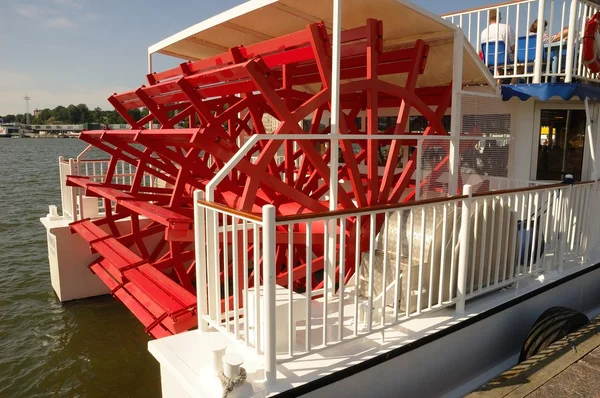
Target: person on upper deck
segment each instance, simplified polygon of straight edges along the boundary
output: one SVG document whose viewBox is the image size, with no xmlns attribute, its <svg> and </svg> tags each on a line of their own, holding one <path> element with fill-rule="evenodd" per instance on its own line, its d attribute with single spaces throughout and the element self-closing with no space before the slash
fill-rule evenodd
<svg viewBox="0 0 600 398">
<path fill-rule="evenodd" d="M 506 24 L 499 23 L 502 21 L 502 17 L 495 8 L 489 11 L 489 16 L 488 27 L 481 32 L 480 39 L 481 44 L 498 42 L 503 41 L 505 44 L 508 56 L 507 62 L 512 63 L 514 56 L 515 41 L 513 29 Z M 513 77 L 510 82 L 512 84 L 517 84 L 520 78 Z M 517 69 L 517 73 L 522 73 L 520 65 Z M 498 83 L 503 83 L 499 78 Z M 505 62 L 503 60 L 498 63 Z M 498 70 L 494 73 L 498 74 Z"/>
<path fill-rule="evenodd" d="M 548 24 L 547 21 L 544 21 L 544 26 L 543 43 L 546 44 L 553 42 L 561 41 L 561 32 L 559 32 L 555 35 L 551 36 L 545 32 Z M 537 35 L 538 25 L 538 21 L 536 18 L 532 24 L 529 30 L 529 35 Z M 562 33 L 562 40 L 566 40 L 568 36 L 568 27 L 565 27 Z"/>
<path fill-rule="evenodd" d="M 512 60 L 515 45 L 514 30 L 506 24 L 499 23 L 502 21 L 502 16 L 497 14 L 497 10 L 493 9 L 489 11 L 489 18 L 488 27 L 481 32 L 480 41 L 483 44 L 490 42 L 503 41 L 508 49 L 509 57 Z"/>
</svg>

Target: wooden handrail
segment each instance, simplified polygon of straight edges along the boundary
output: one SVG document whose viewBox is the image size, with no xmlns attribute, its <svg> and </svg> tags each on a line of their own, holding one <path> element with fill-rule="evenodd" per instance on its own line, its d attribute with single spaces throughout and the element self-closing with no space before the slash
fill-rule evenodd
<svg viewBox="0 0 600 398">
<path fill-rule="evenodd" d="M 258 222 L 262 222 L 262 216 L 253 213 L 247 212 L 232 208 L 231 207 L 215 203 L 209 202 L 200 199 L 197 203 L 205 207 L 206 207 L 223 212 L 228 213 L 235 216 L 247 218 Z"/>
<path fill-rule="evenodd" d="M 411 207 L 427 205 L 460 200 L 468 198 L 465 194 L 455 196 L 434 198 L 411 202 L 376 205 L 362 208 L 348 209 L 342 209 L 333 211 L 314 213 L 282 215 L 276 217 L 276 223 L 286 223 L 298 221 L 307 221 L 325 218 L 338 218 L 343 216 L 358 215 L 379 211 L 385 211 L 387 212 Z M 494 196 L 548 189 L 562 188 L 568 186 L 563 183 L 557 183 L 555 184 L 541 185 L 529 187 L 492 191 L 473 194 L 472 198 L 479 198 L 489 196 Z M 235 209 L 225 205 L 199 200 L 197 204 L 216 210 L 230 214 L 234 216 L 243 217 L 258 222 L 262 222 L 262 216 L 252 213 Z M 572 185 L 586 185 L 595 183 L 595 181 L 584 181 L 580 182 L 576 182 Z"/>
<path fill-rule="evenodd" d="M 555 184 L 541 185 L 523 188 L 508 189 L 504 190 L 491 191 L 473 194 L 472 196 L 475 198 L 480 197 L 491 196 L 495 196 L 509 194 L 525 192 L 544 189 L 549 189 L 560 188 L 568 186 L 568 184 L 562 183 L 557 183 Z M 594 183 L 594 181 L 584 181 L 580 182 L 576 182 L 572 185 L 585 185 Z"/>
<path fill-rule="evenodd" d="M 377 205 L 362 208 L 348 209 L 316 213 L 302 214 L 296 214 L 276 217 L 276 222 L 283 222 L 281 223 L 303 220 L 312 220 L 320 218 L 333 218 L 350 215 L 360 215 L 375 211 L 389 211 L 422 205 L 426 205 L 463 199 L 468 197 L 464 195 L 457 196 L 434 198 L 411 202 Z"/>
</svg>

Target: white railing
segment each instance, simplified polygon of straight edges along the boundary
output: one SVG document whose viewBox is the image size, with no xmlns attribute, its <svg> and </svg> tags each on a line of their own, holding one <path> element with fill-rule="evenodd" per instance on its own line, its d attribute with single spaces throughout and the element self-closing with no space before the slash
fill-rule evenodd
<svg viewBox="0 0 600 398">
<path fill-rule="evenodd" d="M 492 168 L 486 171 L 466 170 L 472 168 L 462 158 L 462 150 L 470 147 L 474 150 L 477 146 L 493 140 L 498 145 L 505 145 L 504 155 L 493 154 L 497 161 L 501 156 L 505 157 L 501 163 L 508 164 L 508 141 L 504 138 L 497 138 L 489 135 L 464 135 L 459 137 L 435 135 L 424 136 L 406 135 L 386 135 L 381 137 L 365 135 L 353 135 L 347 138 L 353 143 L 370 140 L 383 140 L 387 142 L 395 140 L 406 140 L 417 141 L 416 147 L 412 148 L 406 146 L 402 149 L 410 153 L 414 149 L 417 154 L 414 160 L 416 166 L 411 178 L 415 180 L 414 196 L 417 200 L 434 196 L 449 196 L 457 185 L 460 176 L 466 178 L 475 177 L 479 182 L 478 189 L 486 189 L 484 183 L 493 179 L 497 182 L 507 178 L 508 170 L 506 166 L 504 170 Z M 318 140 L 329 141 L 332 136 L 324 134 L 296 134 L 262 135 L 257 134 L 252 136 L 242 145 L 240 149 L 217 173 L 206 188 L 206 197 L 211 202 L 214 198 L 214 193 L 220 183 L 234 170 L 238 163 L 249 154 L 252 162 L 256 162 L 259 156 L 255 153 L 260 151 L 259 141 L 292 141 L 295 145 L 302 141 L 309 140 Z M 444 151 L 442 158 L 432 157 L 426 152 L 437 147 Z M 357 163 L 358 172 L 366 175 L 366 160 Z M 450 173 L 450 166 L 453 162 L 460 171 L 465 166 L 465 170 L 458 173 Z M 528 186 L 531 182 L 512 180 L 511 184 L 521 184 L 518 186 Z M 403 166 L 398 165 L 393 170 L 393 174 L 400 175 L 403 170 Z M 379 165 L 378 170 L 380 177 L 385 171 L 385 165 Z M 340 184 L 347 187 L 351 184 L 348 180 L 340 179 Z M 449 157 L 454 152 L 459 154 L 455 161 Z M 276 162 L 283 162 L 284 157 L 276 156 Z M 444 167 L 431 168 L 433 164 Z M 339 166 L 344 167 L 344 163 L 340 161 Z M 439 187 L 433 191 L 434 184 Z M 440 160 L 445 165 L 437 164 Z M 346 138 L 340 138 L 341 142 Z"/>
<path fill-rule="evenodd" d="M 104 182 L 110 162 L 110 160 L 80 160 L 75 162 L 77 175 L 87 177 L 96 182 Z M 135 176 L 136 167 L 120 159 L 116 164 L 112 180 L 112 184 L 131 185 L 132 181 Z M 145 174 L 141 186 L 152 186 L 153 180 L 150 175 Z"/>
<path fill-rule="evenodd" d="M 502 190 L 524 188 L 546 185 L 550 184 L 549 182 L 539 181 L 525 180 L 521 180 L 501 177 L 487 176 L 486 175 L 486 179 L 489 180 L 489 187 L 490 191 Z"/>
<path fill-rule="evenodd" d="M 77 201 L 75 191 L 75 189 L 66 185 L 67 176 L 73 174 L 74 166 L 74 159 L 65 160 L 62 156 L 59 159 L 59 175 L 61 191 L 61 205 L 62 217 L 68 219 L 74 219 L 74 217 L 77 213 Z"/>
<path fill-rule="evenodd" d="M 506 193 L 495 193 L 474 195 L 470 205 L 472 209 L 469 226 L 470 248 L 467 253 L 469 268 L 466 289 L 466 297 L 471 298 L 514 283 L 517 279 L 547 272 L 562 271 L 563 264 L 567 261 L 586 258 L 586 252 L 595 242 L 588 242 L 591 224 L 586 221 L 590 211 L 597 207 L 598 184 L 593 183 L 584 183 L 575 185 L 559 185 L 538 186 L 532 189 Z"/>
<path fill-rule="evenodd" d="M 600 8 L 597 4 L 583 0 L 520 0 L 444 15 L 443 18 L 462 28 L 468 40 L 480 55 L 497 79 L 509 79 L 514 83 L 521 81 L 536 83 L 563 81 L 570 84 L 574 78 L 599 81 L 599 76 L 589 72 L 582 61 L 582 37 L 586 23 Z M 510 44 L 497 38 L 504 38 L 502 23 L 507 26 L 514 39 Z M 495 24 L 493 19 L 490 27 L 490 12 L 495 12 L 501 16 L 500 24 Z M 547 21 L 547 31 L 542 22 L 529 35 L 534 20 Z M 489 34 L 490 40 L 485 40 L 482 34 L 485 29 Z M 514 43 L 514 49 L 509 47 Z"/>
<path fill-rule="evenodd" d="M 59 171 L 61 191 L 61 196 L 62 214 L 64 218 L 75 220 L 86 218 L 84 207 L 85 196 L 82 188 L 66 186 L 66 182 L 69 175 L 87 177 L 93 182 L 104 183 L 108 170 L 110 164 L 110 160 L 104 159 L 93 159 L 89 160 L 79 159 L 72 159 L 65 160 L 63 157 L 59 157 Z M 132 184 L 135 176 L 136 167 L 122 160 L 116 162 L 111 183 L 126 186 Z M 141 186 L 152 187 L 160 186 L 163 181 L 149 173 L 145 172 L 142 178 Z M 97 198 L 98 213 L 105 213 L 105 201 L 101 198 Z"/>
<path fill-rule="evenodd" d="M 457 315 L 462 315 L 470 299 L 508 287 L 518 292 L 521 280 L 539 280 L 540 276 L 559 278 L 570 264 L 586 264 L 592 250 L 598 248 L 600 233 L 600 181 L 570 185 L 558 184 L 476 194 L 472 194 L 470 186 L 465 186 L 465 195 L 384 207 L 348 210 L 301 216 L 276 217 L 276 208 L 270 205 L 263 207 L 262 216 L 245 213 L 201 200 L 195 208 L 197 277 L 199 286 L 209 286 L 197 296 L 202 331 L 214 327 L 234 341 L 254 348 L 257 354 L 264 355 L 266 371 L 273 379 L 276 364 L 306 355 L 333 345 L 346 343 L 376 333 L 381 333 L 412 318 L 453 306 Z M 313 272 L 322 268 L 322 282 L 307 278 L 306 291 L 293 291 L 294 282 Z M 340 249 L 332 251 L 327 248 L 329 234 L 335 234 Z M 356 270 L 351 278 L 344 277 L 352 266 Z M 203 192 L 197 191 L 196 199 L 203 199 Z M 532 283 L 522 285 L 531 290 Z"/>
<path fill-rule="evenodd" d="M 205 194 L 197 190 L 195 194 L 195 243 L 197 282 L 209 289 L 198 290 L 199 328 L 204 331 L 209 327 L 215 328 L 233 340 L 254 348 L 256 353 L 272 359 L 265 367 L 272 376 L 275 364 L 273 356 L 275 352 L 270 344 L 273 334 L 268 325 L 274 325 L 275 301 L 280 299 L 276 294 L 274 275 L 274 258 L 267 255 L 275 252 L 274 236 L 263 228 L 265 218 L 242 213 L 203 201 Z M 266 206 L 262 214 L 268 219 L 269 206 Z M 225 248 L 220 255 L 220 247 Z M 231 280 L 232 284 L 222 282 Z"/>
</svg>

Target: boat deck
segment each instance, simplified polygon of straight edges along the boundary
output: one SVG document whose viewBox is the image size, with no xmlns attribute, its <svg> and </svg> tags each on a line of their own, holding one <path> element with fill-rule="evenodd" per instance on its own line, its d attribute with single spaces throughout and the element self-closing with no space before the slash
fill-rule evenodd
<svg viewBox="0 0 600 398">
<path fill-rule="evenodd" d="M 600 326 L 600 316 L 593 319 L 588 326 L 558 341 L 529 360 L 522 362 L 483 386 L 468 396 L 474 398 L 529 397 L 529 398 L 578 396 L 589 397 L 598 396 L 600 391 L 600 336 L 597 331 Z"/>
<path fill-rule="evenodd" d="M 394 365 L 396 377 L 403 380 L 404 392 L 424 392 L 422 385 L 414 385 L 409 373 L 423 358 L 444 351 L 449 362 L 440 359 L 438 377 L 452 385 L 452 379 L 463 379 L 456 367 L 454 373 L 445 371 L 460 354 L 468 361 L 479 362 L 481 349 L 493 356 L 486 342 L 497 341 L 504 335 L 508 342 L 501 344 L 501 354 L 507 359 L 492 370 L 489 363 L 481 366 L 479 375 L 473 374 L 474 379 L 467 385 L 456 384 L 453 391 L 446 391 L 447 396 L 462 396 L 514 364 L 521 343 L 529 326 L 524 327 L 521 332 L 514 331 L 509 338 L 500 326 L 490 335 L 490 329 L 464 330 L 471 340 L 471 345 L 477 348 L 472 355 L 464 352 L 465 348 L 458 342 L 466 340 L 465 335 L 457 335 L 458 341 L 442 343 L 440 339 L 477 322 L 482 325 L 487 322 L 496 325 L 512 324 L 516 316 L 525 325 L 530 325 L 535 318 L 529 320 L 518 306 L 514 307 L 514 313 L 496 319 L 492 316 L 503 308 L 523 301 L 542 291 L 548 291 L 537 298 L 544 308 L 554 305 L 573 305 L 581 300 L 579 294 L 571 294 L 580 289 L 561 282 L 575 278 L 584 284 L 595 283 L 597 276 L 587 276 L 588 271 L 598 276 L 600 252 L 595 250 L 590 261 L 584 264 L 577 262 L 566 263 L 563 277 L 532 278 L 522 280 L 518 291 L 509 287 L 473 300 L 467 304 L 465 315 L 460 317 L 449 307 L 411 319 L 385 331 L 384 335 L 378 333 L 344 344 L 325 347 L 304 357 L 289 361 L 284 356 L 278 355 L 277 380 L 273 385 L 265 385 L 263 360 L 251 350 L 238 342 L 233 342 L 218 331 L 203 333 L 196 330 L 149 342 L 149 350 L 161 364 L 162 370 L 174 376 L 174 381 L 182 387 L 180 396 L 217 396 L 221 390 L 220 385 L 207 365 L 211 347 L 220 344 L 227 344 L 227 353 L 234 353 L 242 356 L 248 376 L 247 382 L 236 391 L 237 396 L 269 396 L 288 392 L 292 395 L 300 395 L 354 374 L 401 355 L 404 359 Z M 432 385 L 427 391 L 427 396 L 445 395 Z M 433 351 L 416 351 L 412 357 L 414 348 L 426 345 Z M 303 343 L 302 331 L 297 330 L 296 345 Z M 506 387 L 507 395 L 518 386 L 509 382 Z M 320 298 L 312 302 L 316 312 L 319 308 Z M 595 336 L 595 347 L 600 347 L 600 336 Z M 561 297 L 571 297 L 573 302 L 563 302 Z M 381 390 L 382 396 L 389 395 L 390 390 Z M 497 389 L 499 395 L 484 395 L 488 397 L 505 396 Z M 331 303 L 331 309 L 335 310 L 337 303 Z M 369 385 L 370 390 L 377 389 L 375 385 Z M 597 357 L 600 365 L 600 348 Z M 318 331 L 312 338 L 319 338 Z M 534 311 L 535 317 L 542 311 Z M 482 346 L 478 345 L 480 339 L 484 342 Z M 600 317 L 594 324 L 600 323 Z"/>
</svg>

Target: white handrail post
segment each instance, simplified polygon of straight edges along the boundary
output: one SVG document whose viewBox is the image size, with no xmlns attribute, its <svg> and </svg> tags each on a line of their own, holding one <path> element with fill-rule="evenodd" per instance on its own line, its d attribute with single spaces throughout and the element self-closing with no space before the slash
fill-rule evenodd
<svg viewBox="0 0 600 398">
<path fill-rule="evenodd" d="M 339 128 L 340 108 L 339 104 L 340 86 L 340 61 L 341 39 L 341 19 L 342 15 L 341 0 L 333 0 L 332 62 L 331 97 L 331 120 L 330 143 L 330 170 L 329 211 L 336 211 L 338 204 L 338 188 L 339 180 L 338 176 L 339 162 L 338 156 L 339 144 Z M 335 281 L 336 246 L 337 235 L 336 219 L 328 220 L 328 251 L 325 263 L 326 271 L 328 278 L 327 282 L 330 292 L 334 291 Z"/>
<path fill-rule="evenodd" d="M 274 382 L 276 379 L 276 322 L 275 312 L 276 308 L 275 303 L 276 288 L 275 279 L 275 238 L 276 232 L 275 227 L 276 215 L 274 205 L 266 205 L 262 207 L 263 230 L 263 283 L 265 308 L 264 321 L 264 344 L 265 372 L 267 383 Z"/>
<path fill-rule="evenodd" d="M 570 206 L 572 206 L 571 200 L 572 196 L 573 185 L 571 184 L 562 192 L 565 192 L 565 197 L 563 200 L 563 207 L 561 213 L 561 219 L 562 219 L 560 231 L 560 237 L 558 259 L 558 272 L 563 272 L 563 268 L 565 259 L 565 255 L 566 245 L 568 237 L 570 227 L 568 223 L 568 211 Z"/>
<path fill-rule="evenodd" d="M 421 191 L 422 169 L 423 165 L 422 164 L 422 153 L 423 145 L 422 137 L 418 137 L 417 143 L 417 147 L 416 162 L 417 163 L 416 170 L 415 197 L 417 201 L 421 199 Z"/>
<path fill-rule="evenodd" d="M 575 44 L 575 30 L 576 16 L 577 12 L 578 0 L 571 0 L 569 19 L 569 26 L 567 38 L 567 49 L 565 71 L 565 83 L 571 83 L 572 81 L 574 52 Z M 539 23 L 538 26 L 542 26 Z"/>
<path fill-rule="evenodd" d="M 337 209 L 337 199 L 339 181 L 338 175 L 339 124 L 340 110 L 339 102 L 340 86 L 340 58 L 341 36 L 341 0 L 334 0 L 333 5 L 333 28 L 332 37 L 333 43 L 331 89 L 331 120 L 330 143 L 330 183 L 329 210 L 333 211 Z"/>
<path fill-rule="evenodd" d="M 77 212 L 77 198 L 76 189 L 75 187 L 71 187 L 71 195 L 72 201 L 71 206 L 73 221 L 77 221 L 78 217 Z M 75 160 L 72 158 L 69 159 L 69 164 L 70 174 L 73 175 L 75 170 Z"/>
<path fill-rule="evenodd" d="M 147 59 L 148 67 L 148 73 L 150 76 L 153 72 L 153 53 L 149 52 L 148 55 Z M 149 122 L 149 126 L 148 129 L 151 130 L 152 130 L 153 119 Z"/>
<path fill-rule="evenodd" d="M 208 323 L 203 319 L 207 312 L 207 303 L 208 301 L 206 285 L 207 281 L 206 272 L 206 252 L 205 209 L 199 206 L 198 201 L 204 200 L 204 192 L 197 189 L 194 193 L 194 199 L 193 203 L 194 209 L 194 229 L 195 251 L 196 284 L 197 304 L 198 327 L 201 332 L 208 332 Z"/>
<path fill-rule="evenodd" d="M 457 29 L 454 34 L 452 83 L 451 121 L 451 133 L 452 138 L 450 141 L 449 177 L 448 192 L 449 195 L 455 195 L 458 190 L 458 172 L 460 165 L 459 144 L 460 146 L 459 138 L 461 133 L 462 119 L 461 101 L 463 61 L 464 34 L 461 29 Z"/>
<path fill-rule="evenodd" d="M 541 83 L 542 64 L 543 44 L 543 37 L 545 26 L 544 27 L 545 0 L 538 0 L 538 13 L 537 22 L 538 20 L 536 43 L 536 51 L 534 63 L 534 71 L 533 82 L 534 84 Z"/>
<path fill-rule="evenodd" d="M 591 226 L 590 238 L 589 236 L 588 243 L 589 248 L 588 259 L 591 251 L 599 246 L 600 234 L 600 223 L 598 220 L 600 212 L 600 174 L 594 174 L 592 177 L 594 181 L 590 203 L 592 207 L 591 208 L 590 217 L 589 222 Z"/>
<path fill-rule="evenodd" d="M 589 97 L 586 97 L 584 101 L 585 106 L 586 118 L 586 139 L 587 143 L 586 147 L 588 147 L 590 152 L 590 160 L 592 164 L 592 176 L 597 175 L 598 171 L 597 166 L 596 152 L 597 153 L 596 147 L 598 143 L 596 141 L 593 132 L 593 124 L 596 122 L 592 116 L 593 115 L 592 110 L 589 103 Z M 594 179 L 594 177 L 591 178 Z"/>
<path fill-rule="evenodd" d="M 59 178 L 61 193 L 61 210 L 63 218 L 64 218 L 65 214 L 69 214 L 68 213 L 65 209 L 66 205 L 65 201 L 66 189 L 66 182 L 65 184 L 66 176 L 64 175 L 63 168 L 63 164 L 64 158 L 63 156 L 59 156 Z"/>
<path fill-rule="evenodd" d="M 588 216 L 584 219 L 585 225 L 584 224 L 585 237 L 585 248 L 584 257 L 587 262 L 591 257 L 591 251 L 597 247 L 599 223 L 597 218 L 598 212 L 598 190 L 599 184 L 598 179 L 599 175 L 595 172 L 593 172 L 590 178 L 594 181 L 591 187 L 587 202 L 582 205 L 589 207 L 588 208 Z"/>
<path fill-rule="evenodd" d="M 459 250 L 459 257 L 457 281 L 457 292 L 456 315 L 463 315 L 465 311 L 468 265 L 468 255 L 470 247 L 469 241 L 470 239 L 470 224 L 472 201 L 472 189 L 471 185 L 465 185 L 463 188 L 463 195 L 469 196 L 462 201 L 461 224 L 459 239 L 460 239 Z"/>
<path fill-rule="evenodd" d="M 581 253 L 583 261 L 589 261 L 590 257 L 592 243 L 590 239 L 592 237 L 593 233 L 594 218 L 593 214 L 589 211 L 592 206 L 592 202 L 594 195 L 594 190 L 596 185 L 595 183 L 590 186 L 589 193 L 583 196 L 581 204 L 583 208 L 582 214 L 583 216 L 582 220 L 583 224 L 582 231 L 582 238 L 580 242 L 580 248 L 579 253 Z M 584 246 L 584 251 L 581 250 L 581 246 Z M 593 173 L 592 177 L 595 177 L 595 173 Z"/>
</svg>

